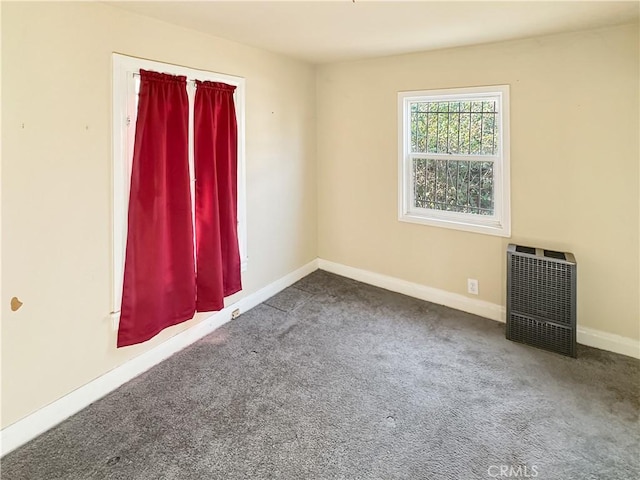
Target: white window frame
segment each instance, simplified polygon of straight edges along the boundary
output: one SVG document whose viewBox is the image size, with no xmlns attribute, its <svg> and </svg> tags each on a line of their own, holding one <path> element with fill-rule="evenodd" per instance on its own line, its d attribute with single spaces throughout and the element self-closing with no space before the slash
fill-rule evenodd
<svg viewBox="0 0 640 480">
<path fill-rule="evenodd" d="M 510 190 L 509 85 L 500 85 L 446 89 L 398 92 L 398 141 L 399 145 L 398 180 L 399 184 L 398 189 L 399 221 L 421 224 L 506 237 L 511 237 L 510 216 Z M 415 157 L 422 157 L 426 155 L 411 153 L 411 131 L 410 104 L 417 102 L 450 101 L 467 101 L 488 97 L 497 99 L 499 115 L 497 115 L 498 131 L 498 153 L 490 156 L 474 156 L 477 161 L 492 161 L 494 165 L 494 212 L 493 216 L 439 210 L 414 207 L 414 197 L 412 162 Z M 428 154 L 429 158 L 449 160 L 469 160 L 470 155 Z"/>
<path fill-rule="evenodd" d="M 192 206 L 192 215 L 195 210 L 194 166 L 193 159 L 193 115 L 195 91 L 193 80 L 220 82 L 235 86 L 234 97 L 236 112 L 238 139 L 237 152 L 237 190 L 238 238 L 242 272 L 247 270 L 246 174 L 245 155 L 245 78 L 190 68 L 113 53 L 112 61 L 113 80 L 112 115 L 113 126 L 112 139 L 112 283 L 111 316 L 118 316 L 121 303 L 126 245 L 129 194 L 137 112 L 135 77 L 141 69 L 176 75 L 184 75 L 188 78 L 187 89 L 189 97 L 189 165 L 191 184 Z"/>
</svg>

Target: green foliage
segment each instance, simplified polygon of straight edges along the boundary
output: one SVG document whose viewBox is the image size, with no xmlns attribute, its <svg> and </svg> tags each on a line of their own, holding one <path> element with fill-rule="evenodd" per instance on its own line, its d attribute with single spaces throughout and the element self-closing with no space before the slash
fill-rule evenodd
<svg viewBox="0 0 640 480">
<path fill-rule="evenodd" d="M 413 167 L 415 207 L 485 215 L 492 215 L 494 211 L 493 186 L 493 163 L 482 159 L 482 155 L 495 155 L 498 149 L 497 108 L 495 101 L 474 100 L 454 102 L 415 102 L 411 104 L 411 153 L 425 153 L 425 158 L 414 159 Z M 452 160 L 429 158 L 429 153 L 459 155 L 478 155 L 478 160 Z"/>
<path fill-rule="evenodd" d="M 431 153 L 481 155 L 494 155 L 497 150 L 497 124 L 496 119 L 498 114 L 495 101 L 470 101 L 468 102 L 416 102 L 411 104 L 411 152 L 416 153 Z"/>
<path fill-rule="evenodd" d="M 493 163 L 480 161 L 455 161 L 422 158 L 414 160 L 413 168 L 415 207 L 486 215 L 492 215 L 494 206 L 493 195 Z"/>
</svg>

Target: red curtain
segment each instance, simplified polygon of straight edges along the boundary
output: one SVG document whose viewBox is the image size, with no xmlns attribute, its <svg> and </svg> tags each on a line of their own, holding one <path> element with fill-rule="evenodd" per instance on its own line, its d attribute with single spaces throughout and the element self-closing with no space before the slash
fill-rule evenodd
<svg viewBox="0 0 640 480">
<path fill-rule="evenodd" d="M 128 221 L 128 228 L 121 313 L 117 343 L 121 347 L 146 341 L 166 327 L 191 319 L 195 312 L 195 282 L 192 217 L 188 160 L 188 119 L 189 111 L 185 77 L 140 70 L 141 79 L 132 169 Z"/>
<path fill-rule="evenodd" d="M 223 83 L 204 81 L 196 81 L 194 121 L 194 143 L 196 187 L 195 196 L 196 207 L 197 295 L 196 306 L 198 311 L 220 310 L 224 307 L 223 298 L 241 290 L 240 261 L 237 232 L 237 127 L 233 95 L 235 87 Z"/>
</svg>

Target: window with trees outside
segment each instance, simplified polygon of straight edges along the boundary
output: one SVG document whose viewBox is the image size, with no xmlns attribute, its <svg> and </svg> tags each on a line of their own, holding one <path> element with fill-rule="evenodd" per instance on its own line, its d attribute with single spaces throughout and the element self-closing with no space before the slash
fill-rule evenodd
<svg viewBox="0 0 640 480">
<path fill-rule="evenodd" d="M 398 93 L 399 123 L 399 220 L 500 236 L 510 236 L 509 154 L 509 87 L 505 85 L 439 90 L 403 92 Z"/>
</svg>

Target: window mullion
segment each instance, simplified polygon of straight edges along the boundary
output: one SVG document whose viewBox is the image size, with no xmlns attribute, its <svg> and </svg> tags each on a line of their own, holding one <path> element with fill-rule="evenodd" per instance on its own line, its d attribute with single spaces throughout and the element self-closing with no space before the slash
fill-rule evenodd
<svg viewBox="0 0 640 480">
<path fill-rule="evenodd" d="M 422 153 L 410 153 L 409 156 L 412 160 L 417 159 L 427 159 L 442 160 L 457 161 L 480 162 L 489 162 L 498 163 L 500 159 L 500 156 L 488 155 L 468 155 L 446 154 Z"/>
</svg>

